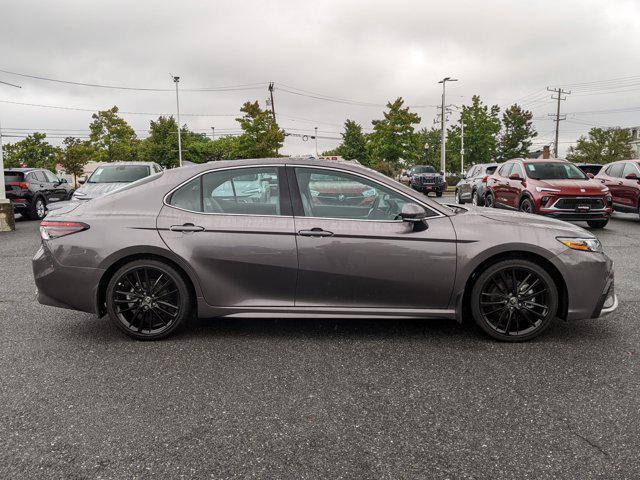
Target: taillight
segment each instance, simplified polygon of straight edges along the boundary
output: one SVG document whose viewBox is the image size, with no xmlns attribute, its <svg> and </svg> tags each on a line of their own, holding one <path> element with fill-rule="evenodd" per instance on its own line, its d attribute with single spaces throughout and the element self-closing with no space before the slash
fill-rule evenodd
<svg viewBox="0 0 640 480">
<path fill-rule="evenodd" d="M 482 179 L 482 183 L 487 183 L 489 177 L 485 175 Z"/>
<path fill-rule="evenodd" d="M 16 186 L 21 189 L 28 189 L 29 187 L 29 183 L 27 182 L 10 182 L 9 185 L 12 186 Z"/>
<path fill-rule="evenodd" d="M 79 232 L 89 229 L 89 225 L 81 222 L 59 221 L 51 221 L 45 220 L 40 223 L 40 232 L 42 239 L 47 240 L 57 238 Z"/>
</svg>

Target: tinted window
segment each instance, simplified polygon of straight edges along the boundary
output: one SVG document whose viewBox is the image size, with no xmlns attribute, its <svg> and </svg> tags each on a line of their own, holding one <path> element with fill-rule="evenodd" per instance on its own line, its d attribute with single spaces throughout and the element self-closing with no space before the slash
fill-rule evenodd
<svg viewBox="0 0 640 480">
<path fill-rule="evenodd" d="M 637 175 L 639 174 L 638 169 L 636 166 L 633 162 L 626 162 L 624 165 L 622 176 L 625 177 L 629 174 L 633 173 Z"/>
<path fill-rule="evenodd" d="M 22 182 L 24 179 L 24 174 L 21 172 L 17 172 L 5 171 L 4 173 L 5 183 L 7 184 L 11 182 Z"/>
<path fill-rule="evenodd" d="M 582 180 L 588 178 L 580 169 L 573 164 L 568 162 L 533 162 L 525 164 L 526 171 L 529 177 L 535 179 L 550 180 L 573 179 L 578 179 Z"/>
<path fill-rule="evenodd" d="M 337 171 L 305 168 L 295 168 L 296 175 L 304 210 L 305 216 L 331 218 L 341 218 L 359 220 L 397 220 L 404 204 L 411 201 L 405 197 L 377 183 L 359 176 Z"/>
<path fill-rule="evenodd" d="M 203 177 L 203 204 L 205 213 L 218 213 L 256 215 L 280 215 L 280 193 L 277 167 L 255 167 L 207 173 Z"/>
<path fill-rule="evenodd" d="M 106 165 L 98 167 L 88 179 L 88 183 L 130 183 L 150 175 L 150 168 L 146 165 Z"/>
<path fill-rule="evenodd" d="M 172 194 L 170 199 L 169 204 L 178 208 L 196 212 L 202 212 L 201 180 L 199 176 L 192 180 L 181 187 Z"/>
<path fill-rule="evenodd" d="M 416 166 L 411 168 L 410 172 L 413 174 L 432 173 L 436 173 L 436 170 L 431 166 Z"/>
<path fill-rule="evenodd" d="M 495 164 L 494 166 L 490 166 L 486 168 L 486 174 L 488 175 L 492 175 L 495 171 L 497 168 L 497 166 Z"/>
<path fill-rule="evenodd" d="M 622 177 L 622 172 L 624 167 L 624 163 L 618 163 L 611 165 L 607 170 L 607 174 L 612 177 Z"/>
<path fill-rule="evenodd" d="M 37 181 L 40 182 L 47 182 L 47 180 L 42 171 L 34 171 L 29 174 Z"/>
<path fill-rule="evenodd" d="M 499 174 L 504 177 L 508 177 L 510 173 L 511 169 L 513 165 L 514 164 L 510 163 L 502 166 L 499 171 Z"/>
<path fill-rule="evenodd" d="M 467 174 L 468 179 L 469 178 L 477 176 L 479 172 L 479 167 L 477 166 L 472 166 L 469 170 Z"/>
<path fill-rule="evenodd" d="M 517 173 L 520 177 L 521 178 L 525 178 L 524 172 L 522 167 L 520 164 L 516 163 L 514 163 L 510 173 L 510 175 Z"/>
<path fill-rule="evenodd" d="M 46 176 L 48 182 L 53 183 L 58 183 L 59 181 L 58 177 L 52 173 L 46 170 L 41 172 L 42 173 Z"/>
</svg>

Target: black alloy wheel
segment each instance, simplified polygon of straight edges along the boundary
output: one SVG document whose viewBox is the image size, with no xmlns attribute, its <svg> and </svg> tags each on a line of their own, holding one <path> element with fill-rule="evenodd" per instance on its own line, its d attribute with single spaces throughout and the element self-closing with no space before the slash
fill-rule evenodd
<svg viewBox="0 0 640 480">
<path fill-rule="evenodd" d="M 484 206 L 490 208 L 495 208 L 495 204 L 493 194 L 490 192 L 488 192 L 485 197 Z"/>
<path fill-rule="evenodd" d="M 525 198 L 521 201 L 520 206 L 520 211 L 531 214 L 535 213 L 535 208 L 532 201 L 528 198 Z"/>
<path fill-rule="evenodd" d="M 546 270 L 531 261 L 515 259 L 502 261 L 492 265 L 479 276 L 473 288 L 471 298 L 473 315 L 476 322 L 486 333 L 499 340 L 513 342 L 529 340 L 537 336 L 545 330 L 556 315 L 559 301 L 557 288 L 554 281 Z"/>
<path fill-rule="evenodd" d="M 33 202 L 27 212 L 28 217 L 33 220 L 43 220 L 45 217 L 47 212 L 45 200 L 42 197 L 38 196 Z"/>
<path fill-rule="evenodd" d="M 176 330 L 185 320 L 191 316 L 192 304 L 191 294 L 182 275 L 169 265 L 156 260 L 137 260 L 123 266 L 115 273 L 109 282 L 106 295 L 109 317 L 117 327 L 131 337 L 142 340 L 153 340 L 165 337 Z"/>
</svg>

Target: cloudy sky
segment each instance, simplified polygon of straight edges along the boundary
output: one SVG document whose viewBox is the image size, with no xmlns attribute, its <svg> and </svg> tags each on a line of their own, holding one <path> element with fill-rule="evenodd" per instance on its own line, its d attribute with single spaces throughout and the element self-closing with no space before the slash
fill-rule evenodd
<svg viewBox="0 0 640 480">
<path fill-rule="evenodd" d="M 193 130 L 220 134 L 237 132 L 238 107 L 247 99 L 266 103 L 268 82 L 274 82 L 276 111 L 280 125 L 289 133 L 310 134 L 318 127 L 320 150 L 335 147 L 345 118 L 356 119 L 367 131 L 388 100 L 401 95 L 422 116 L 422 126 L 432 126 L 440 98 L 440 78 L 453 75 L 460 81 L 448 85 L 447 103 L 462 105 L 477 93 L 487 102 L 505 106 L 517 102 L 533 111 L 539 136 L 536 146 L 552 141 L 554 124 L 546 117 L 556 109 L 546 86 L 560 86 L 573 92 L 561 106 L 568 119 L 561 124 L 560 153 L 592 126 L 640 126 L 640 2 L 616 0 L 546 1 L 503 0 L 433 2 L 424 0 L 387 2 L 343 0 L 306 2 L 289 0 L 253 1 L 25 1 L 4 1 L 0 11 L 0 70 L 69 81 L 167 91 L 129 90 L 91 87 L 44 81 L 0 72 L 0 80 L 22 85 L 22 90 L 0 85 L 0 115 L 6 143 L 32 131 L 46 131 L 50 138 L 87 134 L 91 111 L 117 105 L 142 138 L 154 113 L 175 113 L 175 96 L 170 74 L 180 75 L 182 121 Z M 285 154 L 315 153 L 314 142 L 291 136 L 286 139 Z"/>
</svg>

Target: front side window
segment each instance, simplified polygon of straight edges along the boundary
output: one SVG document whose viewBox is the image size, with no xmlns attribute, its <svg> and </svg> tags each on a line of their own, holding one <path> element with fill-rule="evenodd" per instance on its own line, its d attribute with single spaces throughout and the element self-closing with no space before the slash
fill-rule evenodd
<svg viewBox="0 0 640 480">
<path fill-rule="evenodd" d="M 500 168 L 499 173 L 502 177 L 508 177 L 510 174 L 511 169 L 513 164 L 511 163 L 509 163 L 504 165 Z"/>
<path fill-rule="evenodd" d="M 150 168 L 146 165 L 107 165 L 99 166 L 88 179 L 88 183 L 130 183 L 150 175 Z"/>
<path fill-rule="evenodd" d="M 510 175 L 515 174 L 517 173 L 520 177 L 522 179 L 526 178 L 525 177 L 523 169 L 521 165 L 516 163 L 514 163 L 510 173 Z"/>
<path fill-rule="evenodd" d="M 44 170 L 43 172 L 48 182 L 53 183 L 58 183 L 59 181 L 58 177 L 57 177 L 52 173 L 48 171 Z"/>
<path fill-rule="evenodd" d="M 210 172 L 195 178 L 174 192 L 169 201 L 170 205 L 190 211 L 209 213 L 253 215 L 280 215 L 280 192 L 277 167 L 256 167 Z"/>
<path fill-rule="evenodd" d="M 589 179 L 580 169 L 573 164 L 568 162 L 532 162 L 525 165 L 526 170 L 529 177 L 538 180 L 566 180 L 568 179 L 581 180 Z"/>
<path fill-rule="evenodd" d="M 404 204 L 411 200 L 375 182 L 356 175 L 338 171 L 320 169 L 304 168 L 298 167 L 295 171 L 305 216 L 314 217 L 362 220 L 380 220 L 389 221 L 398 220 Z"/>
<path fill-rule="evenodd" d="M 640 173 L 635 163 L 633 162 L 626 162 L 624 165 L 623 174 L 622 172 L 622 177 L 626 177 L 629 174 L 633 173 L 637 175 Z"/>
</svg>

